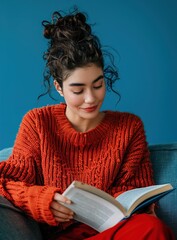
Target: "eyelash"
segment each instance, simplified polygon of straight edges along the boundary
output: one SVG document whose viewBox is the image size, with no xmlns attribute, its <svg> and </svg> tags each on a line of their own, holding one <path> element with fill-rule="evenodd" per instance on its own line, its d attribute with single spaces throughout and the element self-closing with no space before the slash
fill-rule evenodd
<svg viewBox="0 0 177 240">
<path fill-rule="evenodd" d="M 101 83 L 101 85 L 93 87 L 95 89 L 100 89 L 103 85 Z M 72 92 L 77 95 L 78 95 L 82 93 L 84 91 L 82 90 L 78 92 Z"/>
<path fill-rule="evenodd" d="M 82 90 L 79 92 L 72 92 L 77 95 L 78 95 L 82 93 L 84 91 Z"/>
<path fill-rule="evenodd" d="M 98 89 L 102 87 L 103 85 L 101 83 L 101 85 L 93 87 L 94 89 Z"/>
</svg>

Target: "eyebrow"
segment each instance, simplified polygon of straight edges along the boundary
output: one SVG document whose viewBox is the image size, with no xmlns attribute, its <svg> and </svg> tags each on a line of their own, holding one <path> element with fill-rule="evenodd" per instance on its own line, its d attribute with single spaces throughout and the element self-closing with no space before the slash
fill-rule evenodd
<svg viewBox="0 0 177 240">
<path fill-rule="evenodd" d="M 73 83 L 69 84 L 69 86 L 85 86 L 85 84 L 83 83 Z M 95 80 L 94 79 L 92 83 L 94 83 L 103 78 L 104 78 L 103 75 L 98 76 Z"/>
</svg>

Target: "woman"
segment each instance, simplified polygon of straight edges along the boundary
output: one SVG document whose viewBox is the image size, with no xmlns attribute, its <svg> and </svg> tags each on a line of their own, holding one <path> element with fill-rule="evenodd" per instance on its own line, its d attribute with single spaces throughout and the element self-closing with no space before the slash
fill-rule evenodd
<svg viewBox="0 0 177 240">
<path fill-rule="evenodd" d="M 44 83 L 49 85 L 46 93 L 50 93 L 51 85 L 50 81 L 53 80 L 55 88 L 64 99 L 65 103 L 31 110 L 24 117 L 17 135 L 12 154 L 9 159 L 0 165 L 1 181 L 0 193 L 16 207 L 24 212 L 21 216 L 26 219 L 28 215 L 33 219 L 40 225 L 43 239 L 121 239 L 173 239 L 172 232 L 155 215 L 153 205 L 149 207 L 150 214 L 145 213 L 137 214 L 100 234 L 86 225 L 73 221 L 74 213 L 59 202 L 71 204 L 70 200 L 61 195 L 73 180 L 78 180 L 90 184 L 107 192 L 115 197 L 124 191 L 154 184 L 152 170 L 142 121 L 133 114 L 109 111 L 99 111 L 105 97 L 106 86 L 113 90 L 113 84 L 119 77 L 114 65 L 104 66 L 104 52 L 98 39 L 92 32 L 90 25 L 86 21 L 84 13 L 75 12 L 63 17 L 60 13 L 54 12 L 52 22 L 43 21 L 44 35 L 49 41 L 49 46 L 44 56 L 46 63 L 46 70 Z M 27 240 L 31 233 L 26 234 L 26 228 L 27 223 L 22 231 L 27 236 L 22 238 Z M 40 239 L 39 235 L 30 239 Z M 15 225 L 10 231 L 14 234 Z M 19 234 L 16 239 L 21 239 Z"/>
</svg>

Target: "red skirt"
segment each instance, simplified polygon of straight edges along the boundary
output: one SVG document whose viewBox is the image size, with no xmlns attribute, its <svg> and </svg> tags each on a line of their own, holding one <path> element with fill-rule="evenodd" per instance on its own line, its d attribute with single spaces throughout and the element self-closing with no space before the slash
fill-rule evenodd
<svg viewBox="0 0 177 240">
<path fill-rule="evenodd" d="M 65 230 L 61 232 L 56 233 L 48 240 L 85 240 L 83 239 L 92 240 L 128 240 L 132 239 L 141 240 L 176 240 L 170 228 L 166 225 L 158 218 L 151 215 L 145 214 L 137 214 L 132 216 L 132 217 L 117 224 L 115 226 L 100 233 L 82 223 L 77 223 L 72 225 Z"/>
</svg>

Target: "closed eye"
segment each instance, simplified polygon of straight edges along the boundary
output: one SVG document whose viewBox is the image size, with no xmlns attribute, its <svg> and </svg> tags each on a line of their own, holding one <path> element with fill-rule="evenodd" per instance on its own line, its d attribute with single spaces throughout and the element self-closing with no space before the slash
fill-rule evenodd
<svg viewBox="0 0 177 240">
<path fill-rule="evenodd" d="M 95 89 L 98 89 L 102 87 L 104 85 L 100 84 L 102 85 L 92 87 Z"/>
<path fill-rule="evenodd" d="M 83 90 L 79 91 L 73 91 L 74 94 L 78 95 L 84 92 L 83 91 Z"/>
</svg>

